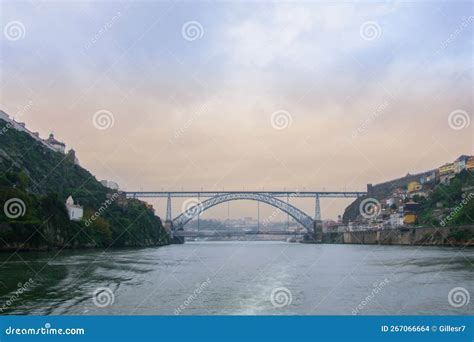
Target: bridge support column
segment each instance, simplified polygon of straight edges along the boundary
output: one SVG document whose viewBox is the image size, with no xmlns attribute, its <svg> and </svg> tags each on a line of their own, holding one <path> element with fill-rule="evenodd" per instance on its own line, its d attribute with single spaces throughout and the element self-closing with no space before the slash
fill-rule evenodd
<svg viewBox="0 0 474 342">
<path fill-rule="evenodd" d="M 260 229 L 260 202 L 257 202 L 257 230 L 259 233 Z"/>
<path fill-rule="evenodd" d="M 313 234 L 314 238 L 314 242 L 319 243 L 323 242 L 322 241 L 322 221 L 320 220 L 315 220 L 314 223 L 314 232 Z"/>
<path fill-rule="evenodd" d="M 200 214 L 202 213 L 198 212 L 197 223 L 197 229 L 199 232 L 200 228 Z M 200 196 L 200 192 L 198 195 L 198 202 L 201 203 Z"/>
<path fill-rule="evenodd" d="M 172 221 L 172 215 L 171 200 L 171 196 L 172 195 L 168 194 L 167 201 L 167 206 L 166 217 L 166 221 Z"/>
<path fill-rule="evenodd" d="M 320 200 L 319 195 L 316 195 L 315 200 L 315 221 L 321 221 L 321 215 Z"/>
<path fill-rule="evenodd" d="M 322 243 L 322 221 L 320 220 L 314 220 L 313 223 L 313 227 L 312 231 L 307 232 L 303 237 L 303 241 L 301 242 L 308 243 Z"/>
<path fill-rule="evenodd" d="M 313 230 L 313 242 L 317 243 L 321 243 L 322 241 L 322 225 L 321 214 L 320 199 L 319 194 L 316 194 L 315 201 L 315 216 Z"/>
<path fill-rule="evenodd" d="M 291 215 L 287 214 L 287 230 L 289 230 L 290 224 L 290 216 Z M 289 204 L 289 196 L 287 193 L 287 198 L 286 203 Z"/>
</svg>

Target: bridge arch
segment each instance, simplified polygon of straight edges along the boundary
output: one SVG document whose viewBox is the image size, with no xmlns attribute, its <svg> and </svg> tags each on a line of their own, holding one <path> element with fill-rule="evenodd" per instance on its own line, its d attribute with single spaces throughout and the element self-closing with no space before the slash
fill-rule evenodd
<svg viewBox="0 0 474 342">
<path fill-rule="evenodd" d="M 288 214 L 307 229 L 308 232 L 313 232 L 314 226 L 314 222 L 313 218 L 294 206 L 270 195 L 258 193 L 228 193 L 215 196 L 197 204 L 183 212 L 173 220 L 174 229 L 178 229 L 183 227 L 187 223 L 195 217 L 205 211 L 217 205 L 227 202 L 237 200 L 252 200 L 268 204 Z"/>
</svg>

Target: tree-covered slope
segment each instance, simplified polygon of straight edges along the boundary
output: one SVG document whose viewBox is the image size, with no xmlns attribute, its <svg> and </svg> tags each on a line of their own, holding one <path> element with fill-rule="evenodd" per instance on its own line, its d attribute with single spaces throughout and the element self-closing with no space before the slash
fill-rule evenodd
<svg viewBox="0 0 474 342">
<path fill-rule="evenodd" d="M 52 151 L 24 132 L 20 132 L 8 126 L 6 122 L 0 119 L 0 203 L 2 210 L 10 199 L 19 199 L 24 205 L 24 215 L 12 218 L 5 209 L 0 211 L 0 249 L 39 249 L 68 247 L 147 246 L 169 243 L 169 237 L 162 225 L 161 221 L 143 202 L 136 200 L 127 200 L 102 185 L 90 172 L 75 164 L 73 160 L 64 154 Z M 84 219 L 80 222 L 70 221 L 64 204 L 69 194 L 84 207 Z M 96 220 L 88 220 L 97 213 Z"/>
<path fill-rule="evenodd" d="M 449 184 L 439 184 L 427 198 L 420 201 L 422 209 L 419 216 L 419 222 L 422 224 L 439 226 L 450 225 L 470 225 L 474 224 L 474 172 L 464 170 L 453 178 Z"/>
</svg>

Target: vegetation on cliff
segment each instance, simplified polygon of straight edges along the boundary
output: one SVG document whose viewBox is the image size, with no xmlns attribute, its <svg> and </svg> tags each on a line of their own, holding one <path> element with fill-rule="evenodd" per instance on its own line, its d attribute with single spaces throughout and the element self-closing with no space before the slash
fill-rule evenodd
<svg viewBox="0 0 474 342">
<path fill-rule="evenodd" d="M 0 249 L 32 249 L 94 247 L 149 246 L 169 243 L 169 237 L 164 228 L 161 221 L 145 203 L 137 200 L 129 200 L 102 185 L 90 172 L 75 164 L 73 159 L 61 153 L 52 151 L 41 144 L 27 134 L 8 127 L 6 121 L 0 120 L 0 211 Z M 70 221 L 64 203 L 69 194 L 84 207 L 84 219 L 78 222 Z M 19 199 L 24 203 L 25 210 L 24 214 L 16 218 L 9 217 L 3 209 L 6 202 L 12 198 Z"/>
<path fill-rule="evenodd" d="M 469 225 L 474 224 L 474 173 L 469 171 L 464 170 L 451 180 L 449 184 L 438 184 L 427 198 L 419 198 L 418 201 L 421 205 L 421 211 L 418 220 L 420 224 L 440 226 L 451 225 Z"/>
</svg>

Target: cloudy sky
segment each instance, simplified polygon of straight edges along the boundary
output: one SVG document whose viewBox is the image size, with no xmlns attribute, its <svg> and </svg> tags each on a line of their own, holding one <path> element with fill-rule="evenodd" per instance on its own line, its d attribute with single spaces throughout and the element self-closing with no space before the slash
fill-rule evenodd
<svg viewBox="0 0 474 342">
<path fill-rule="evenodd" d="M 433 168 L 464 154 L 473 154 L 473 38 L 474 10 L 471 2 L 414 2 L 392 1 L 376 3 L 296 2 L 124 2 L 38 1 L 1 1 L 1 59 L 0 108 L 45 137 L 50 132 L 76 150 L 81 163 L 100 179 L 116 180 L 125 190 L 194 189 L 248 189 L 365 190 L 366 185 Z M 336 218 L 348 201 L 323 201 L 323 218 Z M 231 204 L 231 217 L 256 216 L 256 204 Z M 227 208 L 214 208 L 205 217 L 227 217 Z M 310 214 L 314 210 L 314 203 L 302 201 L 299 205 Z M 164 203 L 157 201 L 158 213 L 162 213 Z M 262 207 L 262 216 L 273 210 Z"/>
</svg>

